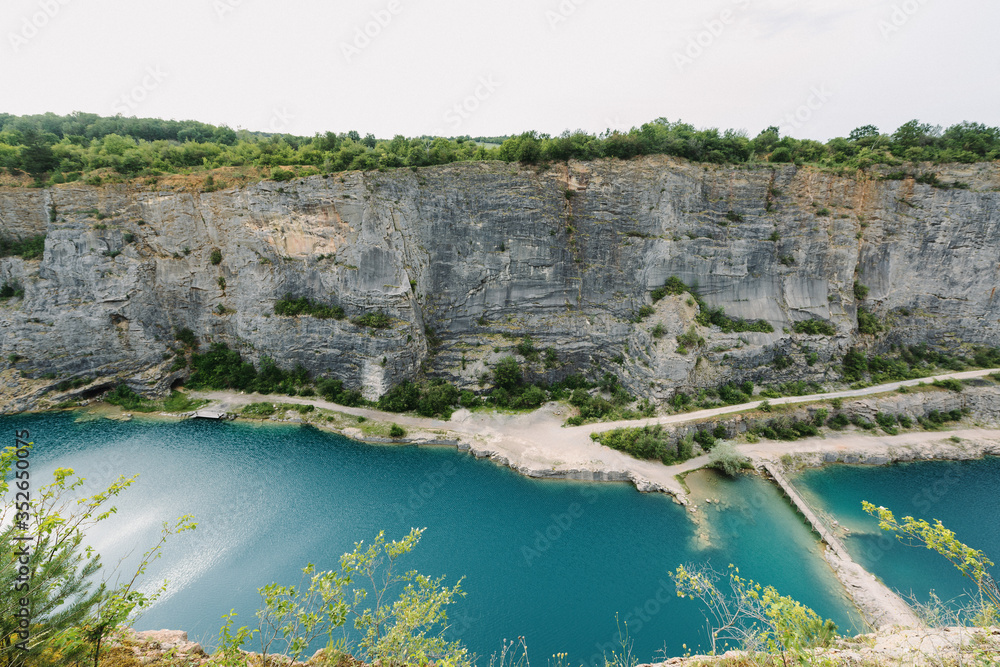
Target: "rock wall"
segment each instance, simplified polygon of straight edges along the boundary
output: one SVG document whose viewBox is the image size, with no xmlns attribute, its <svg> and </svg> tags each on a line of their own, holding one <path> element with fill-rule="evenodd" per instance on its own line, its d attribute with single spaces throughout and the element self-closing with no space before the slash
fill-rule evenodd
<svg viewBox="0 0 1000 667">
<path fill-rule="evenodd" d="M 25 392 L 59 380 L 84 376 L 127 381 L 137 389 L 163 389 L 175 329 L 189 326 L 203 343 L 224 341 L 254 361 L 267 354 L 287 368 L 300 363 L 314 374 L 339 378 L 372 397 L 421 372 L 476 389 L 481 375 L 525 334 L 557 352 L 558 364 L 529 363 L 532 376 L 554 380 L 573 372 L 615 372 L 633 393 L 665 400 L 678 387 L 709 386 L 731 378 L 761 381 L 835 378 L 829 365 L 855 344 L 881 348 L 893 342 L 1000 343 L 1000 306 L 994 298 L 1000 272 L 997 256 L 1000 221 L 1000 168 L 989 164 L 935 168 L 942 182 L 963 181 L 969 189 L 942 189 L 907 181 L 847 177 L 793 166 L 740 168 L 693 164 L 661 156 L 530 168 L 505 163 L 463 163 L 424 169 L 334 175 L 206 193 L 123 185 L 0 190 L 0 235 L 48 234 L 42 260 L 0 259 L 0 281 L 21 283 L 26 297 L 0 302 L 0 349 L 8 369 L 0 374 L 0 407 L 23 408 Z M 675 337 L 691 328 L 698 308 L 683 295 L 664 298 L 643 322 L 630 322 L 639 307 L 652 304 L 649 292 L 674 274 L 693 286 L 710 306 L 724 306 L 728 315 L 771 321 L 775 333 L 722 334 L 718 328 L 697 327 L 705 346 L 680 355 Z M 273 303 L 286 293 L 342 305 L 350 316 L 381 310 L 395 318 L 391 329 L 375 330 L 342 321 L 274 316 Z M 891 327 L 880 339 L 857 335 L 854 281 L 871 287 L 865 305 Z M 795 321 L 815 317 L 833 323 L 836 336 L 788 334 Z M 790 354 L 793 366 L 778 372 L 768 364 L 777 354 Z M 209 261 L 215 248 L 223 255 L 218 266 Z M 818 353 L 818 363 L 806 365 L 809 352 Z M 662 323 L 665 336 L 651 334 Z"/>
</svg>

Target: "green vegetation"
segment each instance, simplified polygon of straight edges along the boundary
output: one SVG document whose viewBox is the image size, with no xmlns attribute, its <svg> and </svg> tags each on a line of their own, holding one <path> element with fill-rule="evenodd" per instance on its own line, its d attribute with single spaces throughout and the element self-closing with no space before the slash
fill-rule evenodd
<svg viewBox="0 0 1000 667">
<path fill-rule="evenodd" d="M 266 402 L 258 402 L 245 405 L 241 411 L 241 415 L 245 417 L 258 418 L 268 417 L 274 415 L 277 410 L 274 404 Z"/>
<path fill-rule="evenodd" d="M 194 371 L 187 382 L 188 387 L 194 389 L 210 389 L 215 390 L 228 389 L 266 394 L 277 393 L 296 395 L 300 389 L 310 384 L 309 374 L 301 365 L 289 372 L 278 367 L 272 359 L 266 356 L 261 357 L 259 371 L 253 364 L 243 361 L 238 351 L 232 350 L 224 343 L 213 343 L 209 351 L 202 354 L 192 353 L 191 364 Z"/>
<path fill-rule="evenodd" d="M 945 379 L 937 379 L 932 382 L 933 386 L 950 390 L 950 391 L 959 392 L 963 391 L 964 386 L 960 380 L 950 378 Z"/>
<path fill-rule="evenodd" d="M 651 460 L 659 460 L 668 465 L 686 461 L 693 457 L 693 438 L 689 436 L 676 442 L 660 425 L 637 428 L 622 428 L 600 433 L 591 433 L 591 439 L 603 445 L 626 453 L 638 459 Z"/>
<path fill-rule="evenodd" d="M 282 298 L 275 302 L 274 313 L 279 316 L 295 317 L 301 315 L 307 315 L 319 319 L 332 319 L 341 320 L 345 318 L 346 314 L 343 308 L 337 305 L 328 305 L 317 303 L 306 297 L 294 298 L 291 294 L 287 294 Z"/>
<path fill-rule="evenodd" d="M 396 424 L 392 424 L 389 431 L 390 438 L 401 438 L 405 437 L 407 433 L 405 429 L 400 426 Z"/>
<path fill-rule="evenodd" d="M 155 410 L 159 407 L 157 404 L 142 397 L 136 393 L 129 386 L 124 384 L 120 384 L 111 391 L 106 394 L 103 399 L 107 403 L 118 406 L 126 410 L 137 412 L 151 412 Z"/>
<path fill-rule="evenodd" d="M 216 248 L 211 251 L 210 258 L 210 263 L 213 265 L 217 265 L 221 264 L 222 260 L 222 254 L 220 249 Z"/>
<path fill-rule="evenodd" d="M 733 383 L 727 383 L 713 389 L 709 388 L 699 390 L 697 394 L 686 394 L 678 389 L 670 401 L 671 407 L 676 411 L 682 411 L 748 403 L 753 400 L 754 386 L 753 382 L 748 380 L 739 384 Z"/>
<path fill-rule="evenodd" d="M 587 389 L 593 387 L 578 377 L 570 377 L 563 381 L 557 391 L 553 391 L 554 397 L 564 390 L 572 390 L 569 400 L 570 404 L 579 409 L 579 415 L 567 419 L 566 424 L 572 426 L 601 421 L 613 421 L 655 416 L 655 407 L 647 400 L 641 402 L 635 411 L 629 407 L 635 400 L 619 383 L 619 378 L 611 373 L 605 373 L 597 385 L 601 391 L 592 395 Z"/>
<path fill-rule="evenodd" d="M 368 328 L 383 329 L 392 327 L 392 318 L 381 310 L 373 313 L 369 313 L 352 318 L 351 322 L 357 326 L 370 327 Z"/>
<path fill-rule="evenodd" d="M 864 500 L 862 506 L 865 512 L 878 519 L 880 529 L 895 534 L 900 542 L 914 546 L 921 546 L 936 551 L 954 565 L 964 577 L 971 579 L 976 585 L 980 594 L 978 616 L 983 619 L 990 619 L 995 622 L 1000 612 L 1000 588 L 988 569 L 995 565 L 983 552 L 972 548 L 957 540 L 954 532 L 948 529 L 937 519 L 933 525 L 925 520 L 918 520 L 908 516 L 898 521 L 892 511 L 884 507 L 877 507 Z"/>
<path fill-rule="evenodd" d="M 304 568 L 302 582 L 297 586 L 268 585 L 258 589 L 263 606 L 257 611 L 257 627 L 232 630 L 236 614 L 232 612 L 224 617 L 226 623 L 221 629 L 218 655 L 223 666 L 248 665 L 242 650 L 248 643 L 260 656 L 260 665 L 290 664 L 304 658 L 310 643 L 326 638 L 321 664 L 349 666 L 367 664 L 393 666 L 438 664 L 450 667 L 471 667 L 472 660 L 459 642 L 445 639 L 449 607 L 464 595 L 460 581 L 450 588 L 444 585 L 444 577 L 432 578 L 414 571 L 398 572 L 398 561 L 419 543 L 424 529 L 413 529 L 400 541 L 387 541 L 382 532 L 369 544 L 357 542 L 353 551 L 341 556 L 338 570 L 317 571 L 311 563 Z M 349 624 L 360 632 L 352 642 L 339 630 Z"/>
<path fill-rule="evenodd" d="M 380 410 L 399 413 L 415 411 L 422 416 L 449 419 L 461 397 L 459 390 L 452 385 L 438 379 L 422 384 L 406 381 L 395 386 L 378 400 L 376 405 Z"/>
<path fill-rule="evenodd" d="M 316 393 L 328 401 L 349 407 L 356 407 L 368 404 L 359 390 L 349 390 L 345 389 L 342 381 L 326 378 L 316 381 Z"/>
<path fill-rule="evenodd" d="M 868 335 L 876 335 L 885 330 L 885 326 L 880 319 L 868 311 L 865 307 L 859 306 L 857 311 L 858 329 L 860 333 Z"/>
<path fill-rule="evenodd" d="M 696 318 L 697 323 L 703 326 L 718 326 L 724 333 L 743 332 L 749 331 L 770 333 L 774 331 L 773 326 L 764 320 L 748 321 L 744 319 L 734 319 L 726 316 L 723 307 L 713 308 L 709 307 L 698 295 L 695 290 L 675 276 L 671 276 L 666 282 L 664 286 L 653 291 L 653 297 L 654 303 L 669 294 L 690 293 L 699 307 L 700 311 Z M 654 312 L 650 306 L 644 306 L 632 321 L 637 322 Z"/>
<path fill-rule="evenodd" d="M 83 180 L 94 183 L 226 167 L 251 168 L 278 181 L 315 174 L 357 170 L 413 168 L 472 160 L 496 160 L 531 164 L 605 158 L 627 159 L 641 155 L 666 154 L 698 162 L 742 164 L 797 163 L 852 170 L 881 165 L 897 167 L 907 162 L 980 162 L 996 160 L 1000 154 L 1000 129 L 964 122 L 942 130 L 914 119 L 891 134 L 882 134 L 870 125 L 825 143 L 780 136 L 778 128 L 770 126 L 751 140 L 743 131 L 694 128 L 691 124 L 658 119 L 622 133 L 617 131 L 598 136 L 580 132 L 565 132 L 557 137 L 533 132 L 481 142 L 468 136 L 452 138 L 432 137 L 379 139 L 354 132 L 318 134 L 312 137 L 231 130 L 198 122 L 100 116 L 79 112 L 65 116 L 49 113 L 30 116 L 0 115 L 0 166 L 13 174 L 28 172 L 38 184 Z M 208 191 L 221 185 L 201 179 Z"/>
<path fill-rule="evenodd" d="M 867 296 L 869 292 L 869 288 L 866 286 L 861 284 L 856 281 L 853 288 L 854 295 L 856 300 L 860 301 L 864 300 Z"/>
<path fill-rule="evenodd" d="M 43 255 L 45 239 L 45 234 L 28 237 L 23 239 L 14 239 L 4 236 L 0 236 L 0 257 L 18 256 L 26 260 L 40 259 Z"/>
<path fill-rule="evenodd" d="M 856 348 L 848 351 L 843 360 L 842 367 L 844 379 L 849 382 L 862 382 L 869 378 L 871 383 L 878 384 L 928 377 L 937 373 L 958 372 L 975 368 L 992 368 L 1000 365 L 1000 348 L 993 348 L 982 346 L 968 346 L 964 353 L 951 353 L 932 349 L 926 344 L 904 346 L 892 346 L 889 355 L 866 355 Z M 951 384 L 938 386 L 958 391 L 962 390 L 959 386 Z"/>
<path fill-rule="evenodd" d="M 752 662 L 740 660 L 739 664 L 784 664 L 813 664 L 813 648 L 828 647 L 837 636 L 837 626 L 830 620 L 824 620 L 812 610 L 792 598 L 780 595 L 774 587 L 761 585 L 740 576 L 738 569 L 731 565 L 727 576 L 715 571 L 710 565 L 680 566 L 670 575 L 674 582 L 678 596 L 700 601 L 708 610 L 712 654 L 720 655 L 731 641 L 750 653 Z M 764 653 L 762 662 L 753 659 L 753 653 Z M 768 659 L 767 655 L 780 655 L 774 662 Z"/>
<path fill-rule="evenodd" d="M 811 335 L 819 335 L 832 336 L 837 334 L 836 328 L 831 323 L 817 319 L 812 319 L 795 322 L 792 329 L 796 333 Z"/>
<path fill-rule="evenodd" d="M 652 291 L 651 296 L 654 303 L 656 303 L 664 298 L 668 295 L 679 295 L 689 291 L 689 287 L 676 276 L 672 276 L 665 282 L 664 286 L 656 288 Z"/>
<path fill-rule="evenodd" d="M 0 299 L 23 298 L 25 293 L 22 285 L 16 281 L 4 282 L 2 286 L 0 286 Z"/>
<path fill-rule="evenodd" d="M 761 424 L 757 424 L 748 431 L 758 437 L 774 440 L 791 441 L 818 435 L 819 430 L 814 421 L 793 419 L 786 417 L 778 417 Z"/>
<path fill-rule="evenodd" d="M 141 592 L 142 576 L 149 563 L 158 558 L 169 536 L 196 528 L 189 515 L 181 517 L 173 524 L 163 523 L 159 541 L 143 554 L 133 575 L 116 570 L 105 575 L 100 558 L 85 542 L 86 531 L 117 512 L 109 503 L 131 485 L 135 478 L 120 477 L 94 495 L 77 498 L 85 482 L 70 469 L 60 468 L 53 473 L 53 481 L 46 485 L 31 484 L 31 493 L 25 492 L 27 481 L 28 471 L 20 465 L 30 454 L 30 445 L 18 441 L 18 447 L 7 447 L 0 454 L 0 579 L 5 586 L 0 601 L 0 663 L 7 665 L 53 666 L 57 665 L 108 664 L 107 640 L 119 625 L 129 625 L 165 591 L 166 583 Z M 24 607 L 30 615 L 31 627 L 28 631 L 17 616 Z M 17 582 L 29 581 L 30 585 L 14 589 Z M 26 430 L 17 437 L 28 437 Z"/>
</svg>

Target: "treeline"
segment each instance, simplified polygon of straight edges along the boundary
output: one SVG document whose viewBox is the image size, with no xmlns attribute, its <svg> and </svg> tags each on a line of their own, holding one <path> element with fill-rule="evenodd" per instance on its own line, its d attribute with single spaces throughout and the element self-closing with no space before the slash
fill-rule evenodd
<svg viewBox="0 0 1000 667">
<path fill-rule="evenodd" d="M 310 137 L 233 130 L 192 121 L 107 117 L 78 112 L 64 117 L 50 113 L 31 116 L 0 115 L 0 166 L 15 175 L 30 173 L 37 186 L 84 179 L 92 183 L 227 167 L 254 167 L 279 180 L 322 173 L 431 166 L 471 160 L 497 160 L 533 164 L 572 159 L 627 158 L 643 155 L 664 154 L 701 162 L 739 164 L 764 162 L 809 164 L 854 169 L 925 161 L 970 163 L 1000 159 L 1000 129 L 966 121 L 945 129 L 912 120 L 889 135 L 870 125 L 855 129 L 850 135 L 825 142 L 782 137 L 777 127 L 769 127 L 752 139 L 744 131 L 695 128 L 690 124 L 659 119 L 624 132 L 610 131 L 597 135 L 579 131 L 553 136 L 530 131 L 511 137 L 467 138 L 430 137 L 379 139 L 370 134 L 328 132 Z"/>
</svg>

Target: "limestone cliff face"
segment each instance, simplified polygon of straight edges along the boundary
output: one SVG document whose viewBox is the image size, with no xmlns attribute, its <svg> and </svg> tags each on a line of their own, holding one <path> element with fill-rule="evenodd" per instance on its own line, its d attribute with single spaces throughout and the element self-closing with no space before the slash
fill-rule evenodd
<svg viewBox="0 0 1000 667">
<path fill-rule="evenodd" d="M 480 375 L 527 333 L 559 355 L 556 367 L 535 363 L 530 372 L 551 380 L 574 371 L 615 372 L 638 395 L 667 399 L 675 388 L 714 384 L 732 377 L 765 380 L 826 377 L 828 364 L 851 346 L 924 341 L 1000 344 L 1000 300 L 993 297 L 1000 278 L 1000 168 L 993 164 L 936 168 L 941 181 L 969 183 L 969 189 L 941 189 L 913 182 L 850 178 L 791 166 L 776 169 L 703 166 L 663 157 L 567 164 L 544 170 L 503 163 L 478 163 L 382 173 L 352 173 L 207 193 L 152 190 L 143 186 L 90 187 L 73 183 L 47 190 L 0 189 L 0 233 L 10 236 L 48 234 L 42 260 L 0 259 L 0 281 L 21 283 L 26 296 L 0 305 L 0 347 L 7 370 L 0 374 L 0 402 L 7 411 L 31 406 L 42 390 L 60 379 L 87 376 L 158 392 L 175 379 L 165 358 L 176 328 L 190 327 L 202 342 L 224 341 L 252 360 L 267 354 L 287 368 L 299 362 L 315 374 L 339 378 L 373 397 L 422 372 L 476 388 Z M 642 323 L 629 322 L 636 310 L 651 303 L 649 292 L 674 274 L 694 285 L 707 303 L 733 316 L 769 320 L 776 332 L 731 334 L 701 327 L 704 346 L 679 355 L 674 337 L 690 329 L 698 308 L 683 297 L 666 297 Z M 381 310 L 395 319 L 391 329 L 373 330 L 342 321 L 274 316 L 273 302 L 286 293 L 342 305 L 350 316 Z M 864 305 L 891 326 L 879 340 L 857 334 L 855 280 L 871 288 Z M 839 333 L 831 337 L 788 334 L 795 320 L 828 319 Z M 778 354 L 789 354 L 794 365 L 778 373 L 768 364 Z M 657 339 L 650 332 L 660 322 L 667 334 Z M 808 352 L 819 353 L 819 363 L 805 364 Z M 218 266 L 209 260 L 215 248 L 223 255 Z"/>
</svg>

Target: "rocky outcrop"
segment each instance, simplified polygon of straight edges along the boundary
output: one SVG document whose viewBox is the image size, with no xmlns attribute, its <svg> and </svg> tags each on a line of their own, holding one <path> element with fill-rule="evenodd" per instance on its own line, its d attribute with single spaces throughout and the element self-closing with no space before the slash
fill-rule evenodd
<svg viewBox="0 0 1000 667">
<path fill-rule="evenodd" d="M 852 345 L 883 346 L 893 342 L 1000 343 L 997 242 L 1000 219 L 1000 169 L 990 164 L 937 168 L 941 182 L 963 181 L 969 189 L 941 189 L 913 182 L 842 176 L 793 166 L 740 168 L 693 164 L 661 156 L 530 168 L 508 163 L 463 163 L 433 168 L 335 175 L 207 193 L 159 190 L 137 184 L 0 190 L 0 234 L 19 237 L 47 233 L 42 260 L 0 259 L 0 282 L 19 282 L 26 294 L 0 305 L 0 350 L 10 370 L 0 383 L 0 403 L 6 411 L 31 407 L 33 396 L 59 380 L 84 377 L 124 380 L 144 392 L 163 390 L 176 329 L 190 327 L 202 343 L 225 342 L 256 362 L 265 354 L 287 368 L 300 363 L 313 374 L 334 377 L 372 397 L 422 372 L 477 389 L 480 376 L 524 335 L 555 351 L 558 361 L 530 363 L 530 374 L 553 381 L 572 372 L 615 372 L 634 394 L 665 400 L 678 387 L 711 386 L 728 379 L 830 379 L 840 373 L 828 365 Z M 733 316 L 769 320 L 775 332 L 723 334 L 718 328 L 697 327 L 706 343 L 685 356 L 673 337 L 690 329 L 698 308 L 683 295 L 666 297 L 638 324 L 630 320 L 672 274 L 695 286 L 705 301 Z M 274 301 L 286 293 L 341 305 L 350 317 L 382 310 L 394 319 L 391 329 L 372 329 L 341 320 L 274 316 Z M 865 303 L 890 329 L 880 340 L 857 334 L 855 280 L 871 288 Z M 817 317 L 835 325 L 836 336 L 788 334 L 795 321 Z M 778 371 L 769 362 L 787 354 L 793 365 Z"/>
</svg>

